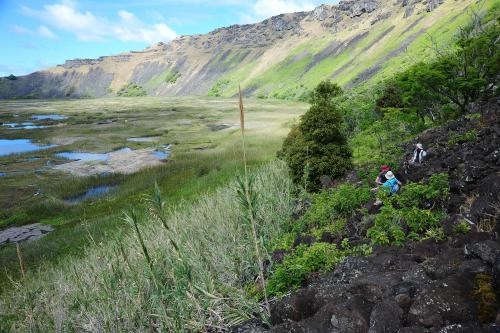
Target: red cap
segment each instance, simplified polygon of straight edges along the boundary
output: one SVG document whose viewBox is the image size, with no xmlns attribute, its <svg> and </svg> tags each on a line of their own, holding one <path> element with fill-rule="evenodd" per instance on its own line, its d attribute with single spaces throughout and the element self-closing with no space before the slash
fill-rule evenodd
<svg viewBox="0 0 500 333">
<path fill-rule="evenodd" d="M 382 165 L 381 167 L 381 171 L 387 171 L 392 169 L 390 167 L 386 165 Z"/>
</svg>

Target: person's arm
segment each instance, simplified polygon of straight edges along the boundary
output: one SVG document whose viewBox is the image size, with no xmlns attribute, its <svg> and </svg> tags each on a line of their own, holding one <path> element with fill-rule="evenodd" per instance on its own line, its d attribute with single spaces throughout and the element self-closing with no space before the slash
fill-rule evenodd
<svg viewBox="0 0 500 333">
<path fill-rule="evenodd" d="M 378 175 L 375 180 L 375 183 L 379 185 L 383 185 L 383 184 L 380 178 L 380 175 Z"/>
</svg>

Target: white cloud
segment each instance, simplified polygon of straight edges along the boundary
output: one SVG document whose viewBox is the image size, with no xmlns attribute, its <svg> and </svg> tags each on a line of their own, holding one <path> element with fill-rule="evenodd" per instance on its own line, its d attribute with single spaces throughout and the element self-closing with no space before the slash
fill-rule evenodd
<svg viewBox="0 0 500 333">
<path fill-rule="evenodd" d="M 43 25 L 37 29 L 38 34 L 43 37 L 45 37 L 51 39 L 58 39 L 58 38 L 50 29 Z"/>
<path fill-rule="evenodd" d="M 289 13 L 313 10 L 317 5 L 311 1 L 295 0 L 258 0 L 253 2 L 249 6 L 249 10 L 245 12 L 240 12 L 240 19 L 242 23 L 254 23 L 273 16 L 285 13 Z"/>
<path fill-rule="evenodd" d="M 38 27 L 38 29 L 34 30 L 21 26 L 17 25 L 13 25 L 12 29 L 15 33 L 33 36 L 40 36 L 45 38 L 54 39 L 58 39 L 58 38 L 50 29 L 43 25 Z"/>
<path fill-rule="evenodd" d="M 118 18 L 113 21 L 103 17 L 99 17 L 88 11 L 79 11 L 76 1 L 66 0 L 56 4 L 45 5 L 42 10 L 35 10 L 29 7 L 21 6 L 21 10 L 25 15 L 35 17 L 41 20 L 53 28 L 73 33 L 82 41 L 104 41 L 108 39 L 115 39 L 123 41 L 134 41 L 152 43 L 172 40 L 178 35 L 164 23 L 149 25 L 137 18 L 133 13 L 123 10 L 117 12 Z M 46 38 L 51 30 L 44 31 Z"/>
<path fill-rule="evenodd" d="M 315 5 L 311 2 L 307 1 L 293 0 L 259 0 L 253 5 L 254 13 L 257 17 L 264 18 L 284 13 L 298 12 L 303 11 L 309 11 L 315 8 Z"/>
<path fill-rule="evenodd" d="M 31 30 L 24 27 L 18 25 L 14 25 L 12 28 L 13 31 L 18 34 L 32 34 L 32 32 Z"/>
</svg>

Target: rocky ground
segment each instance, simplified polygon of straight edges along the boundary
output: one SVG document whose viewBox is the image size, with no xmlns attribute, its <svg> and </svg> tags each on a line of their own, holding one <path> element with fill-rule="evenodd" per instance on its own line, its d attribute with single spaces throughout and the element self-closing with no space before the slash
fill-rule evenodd
<svg viewBox="0 0 500 333">
<path fill-rule="evenodd" d="M 0 231 L 0 246 L 5 244 L 12 243 L 16 243 L 24 241 L 31 241 L 36 240 L 42 237 L 46 234 L 54 230 L 52 226 L 39 224 L 33 224 L 27 225 L 20 227 L 16 227 L 8 228 L 4 230 Z"/>
<path fill-rule="evenodd" d="M 367 257 L 348 257 L 331 272 L 317 278 L 311 278 L 309 285 L 281 299 L 273 301 L 271 308 L 271 328 L 255 320 L 232 330 L 236 333 L 265 332 L 337 332 L 341 333 L 360 332 L 398 332 L 402 333 L 433 332 L 500 332 L 500 312 L 495 298 L 500 301 L 500 225 L 497 221 L 500 214 L 500 120 L 497 103 L 475 108 L 474 114 L 440 128 L 427 131 L 406 147 L 407 158 L 411 154 L 415 142 L 422 142 L 430 154 L 422 166 L 410 166 L 403 160 L 397 177 L 404 181 L 426 181 L 432 174 L 447 172 L 450 178 L 450 199 L 448 207 L 448 217 L 442 223 L 448 241 L 438 243 L 434 240 L 407 243 L 404 247 L 375 247 L 372 255 Z M 473 226 L 467 235 L 453 236 L 453 226 L 464 219 Z M 478 112 L 483 116 L 478 119 Z"/>
</svg>

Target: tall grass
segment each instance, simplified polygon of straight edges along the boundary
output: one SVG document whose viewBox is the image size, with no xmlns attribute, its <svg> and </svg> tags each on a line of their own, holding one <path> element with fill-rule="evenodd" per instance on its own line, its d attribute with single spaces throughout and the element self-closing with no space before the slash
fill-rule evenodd
<svg viewBox="0 0 500 333">
<path fill-rule="evenodd" d="M 124 217 L 131 225 L 130 232 L 104 244 L 92 244 L 78 260 L 68 257 L 56 264 L 41 268 L 38 272 L 28 271 L 25 279 L 15 283 L 11 292 L 3 294 L 0 303 L 0 330 L 45 332 L 62 331 L 123 332 L 151 331 L 172 332 L 192 332 L 211 328 L 221 330 L 250 318 L 262 312 L 261 305 L 246 296 L 242 286 L 258 277 L 260 270 L 256 262 L 254 238 L 242 216 L 236 191 L 238 184 L 233 182 L 210 195 L 206 195 L 193 204 L 181 204 L 169 209 L 158 190 L 146 203 L 148 209 Z M 258 237 L 263 250 L 269 246 L 270 240 L 280 234 L 284 223 L 292 212 L 291 185 L 285 166 L 279 162 L 271 162 L 248 176 L 255 179 L 252 189 L 260 195 L 255 198 L 255 218 L 259 222 Z"/>
<path fill-rule="evenodd" d="M 266 314 L 270 316 L 269 304 L 265 282 L 264 273 L 264 263 L 262 255 L 261 243 L 258 235 L 257 216 L 257 192 L 255 191 L 254 184 L 255 179 L 248 174 L 245 139 L 245 115 L 241 87 L 239 87 L 239 100 L 240 122 L 244 169 L 244 178 L 238 180 L 239 187 L 238 190 L 239 201 L 243 212 L 243 218 L 251 227 L 255 250 L 259 267 L 259 281 L 263 290 L 266 310 Z"/>
</svg>

